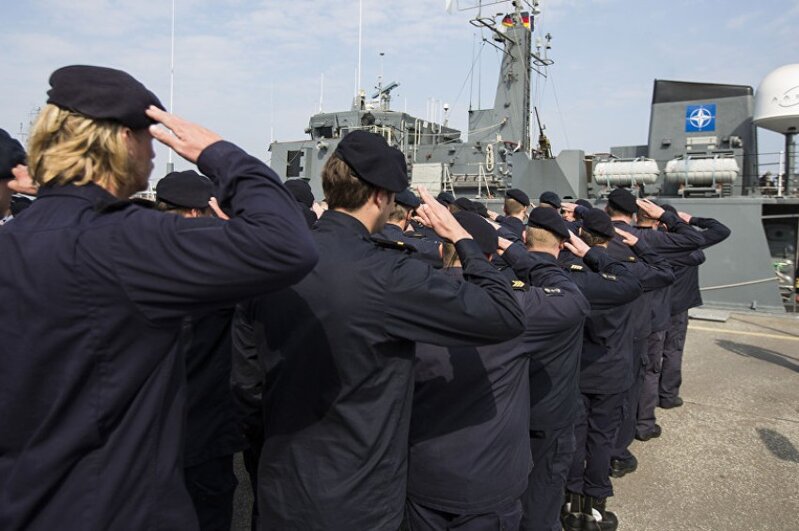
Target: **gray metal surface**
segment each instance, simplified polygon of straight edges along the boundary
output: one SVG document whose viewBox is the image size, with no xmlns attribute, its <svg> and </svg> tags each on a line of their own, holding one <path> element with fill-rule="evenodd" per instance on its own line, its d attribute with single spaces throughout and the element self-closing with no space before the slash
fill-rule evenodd
<svg viewBox="0 0 799 531">
<path fill-rule="evenodd" d="M 534 158 L 535 151 L 529 150 L 530 72 L 532 63 L 531 32 L 520 23 L 520 9 L 516 7 L 516 24 L 489 42 L 504 50 L 493 108 L 470 111 L 465 141 L 459 131 L 405 113 L 388 110 L 387 101 L 369 104 L 360 100 L 351 110 L 313 115 L 306 130 L 308 140 L 272 143 L 272 165 L 280 176 L 307 178 L 317 199 L 323 197 L 319 172 L 341 138 L 351 130 L 362 128 L 380 134 L 406 154 L 412 181 L 415 164 L 420 164 L 420 180 L 429 181 L 433 166 L 442 168 L 441 188 L 452 189 L 457 196 L 501 198 L 508 187 L 520 188 L 534 199 L 547 190 L 569 197 L 598 197 L 609 190 L 589 178 L 593 161 L 577 150 L 563 151 L 555 158 Z M 662 171 L 673 157 L 724 152 L 734 154 L 742 174 L 732 185 L 696 188 L 695 192 L 726 196 L 706 199 L 680 199 L 679 183 L 667 183 L 662 175 L 644 190 L 676 204 L 688 201 L 686 210 L 719 219 L 734 231 L 730 240 L 708 250 L 700 278 L 706 304 L 723 308 L 778 312 L 784 311 L 773 269 L 769 243 L 762 223 L 763 205 L 774 200 L 759 197 L 757 186 L 757 132 L 752 120 L 754 102 L 750 86 L 656 80 L 647 145 L 613 147 L 614 156 L 648 156 L 656 160 Z M 713 130 L 687 131 L 688 114 L 692 105 L 715 105 Z M 769 220 L 768 235 L 784 236 L 791 222 L 779 223 Z M 780 214 L 799 215 L 799 199 L 786 199 Z M 496 29 L 496 22 L 486 18 L 471 20 L 476 25 Z M 793 244 L 780 241 L 782 254 L 799 252 Z M 784 277 L 795 274 L 792 268 Z"/>
<path fill-rule="evenodd" d="M 652 103 L 649 136 L 649 157 L 655 159 L 663 170 L 667 162 L 677 156 L 725 151 L 734 154 L 742 171 L 742 178 L 733 187 L 733 195 L 740 195 L 745 187 L 752 185 L 757 176 L 757 141 L 756 128 L 752 121 L 754 99 L 752 95 L 728 97 L 728 85 L 719 85 L 665 81 L 656 81 L 656 91 L 668 84 L 689 87 L 684 91 L 702 93 L 703 99 L 694 99 L 690 96 L 674 101 Z M 686 132 L 686 112 L 689 105 L 711 104 L 716 106 L 715 123 L 713 130 L 701 132 Z M 661 182 L 661 189 L 664 195 L 677 195 L 677 186 Z M 740 147 L 733 141 L 733 137 L 740 138 Z"/>
<path fill-rule="evenodd" d="M 717 219 L 729 227 L 733 234 L 723 242 L 704 251 L 708 260 L 700 268 L 700 285 L 705 305 L 720 308 L 740 310 L 756 309 L 760 311 L 784 313 L 784 307 L 779 292 L 778 285 L 761 220 L 764 199 L 758 198 L 735 197 L 731 198 L 683 199 L 669 197 L 668 201 L 676 208 L 701 217 L 709 217 Z"/>
</svg>

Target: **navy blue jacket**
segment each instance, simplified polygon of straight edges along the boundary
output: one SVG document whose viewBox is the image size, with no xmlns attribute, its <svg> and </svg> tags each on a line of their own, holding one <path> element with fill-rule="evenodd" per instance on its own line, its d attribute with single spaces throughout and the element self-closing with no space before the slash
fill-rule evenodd
<svg viewBox="0 0 799 531">
<path fill-rule="evenodd" d="M 497 222 L 500 223 L 500 229 L 498 229 L 500 235 L 512 241 L 518 241 L 522 240 L 522 235 L 525 229 L 525 225 L 523 221 L 513 216 L 504 216 L 506 217 L 497 218 Z"/>
<path fill-rule="evenodd" d="M 614 394 L 626 391 L 632 383 L 634 321 L 632 317 L 633 306 L 629 303 L 641 296 L 642 288 L 637 278 L 620 262 L 613 260 L 602 247 L 594 247 L 581 260 L 569 252 L 562 253 L 558 261 L 572 272 L 572 278 L 592 305 L 592 310 L 585 324 L 580 369 L 580 389 L 582 393 Z"/>
<path fill-rule="evenodd" d="M 598 311 L 615 308 L 633 301 L 643 293 L 640 283 L 621 262 L 610 257 L 605 249 L 598 247 L 591 249 L 583 258 L 579 258 L 567 250 L 562 250 L 557 260 L 559 265 L 565 269 L 588 301 L 592 310 Z"/>
<path fill-rule="evenodd" d="M 526 329 L 521 335 L 509 341 L 482 347 L 444 347 L 421 343 L 416 346 L 415 386 L 411 421 L 408 478 L 408 497 L 427 507 L 458 514 L 478 514 L 495 510 L 520 497 L 526 488 L 529 472 L 532 466 L 529 442 L 530 394 L 529 361 L 539 366 L 552 363 L 552 359 L 571 355 L 557 350 L 564 336 L 581 338 L 582 323 L 590 308 L 579 290 L 551 257 L 548 266 L 531 268 L 527 277 L 540 287 L 533 287 L 519 282 L 515 295 L 526 315 Z M 574 389 L 560 398 L 576 404 L 577 395 Z M 452 269 L 449 274 L 458 275 L 461 269 Z"/>
<path fill-rule="evenodd" d="M 638 230 L 635 234 L 641 239 L 646 241 L 657 254 L 668 260 L 684 256 L 703 246 L 706 240 L 700 232 L 696 230 L 686 223 L 676 214 L 666 211 L 659 220 L 668 230 Z"/>
<path fill-rule="evenodd" d="M 506 239 L 512 242 L 522 242 L 525 229 L 524 223 L 517 218 L 509 216 L 498 216 L 495 221 L 501 225 L 497 229 L 498 236 Z M 507 278 L 512 280 L 517 278 L 515 273 L 505 259 L 503 255 L 495 254 L 492 258 L 492 262 L 497 269 L 503 273 Z"/>
<path fill-rule="evenodd" d="M 686 273 L 680 289 L 684 296 L 677 297 L 672 305 L 672 313 L 676 314 L 694 307 L 701 306 L 703 303 L 699 286 L 698 267 L 705 260 L 704 253 L 700 256 L 690 255 L 684 260 L 687 262 L 700 262 L 690 267 L 690 271 Z M 699 233 L 704 239 L 700 249 L 705 249 L 723 241 L 730 236 L 731 231 L 727 226 L 712 218 L 703 218 L 695 216 L 691 218 L 690 225 L 700 229 Z"/>
<path fill-rule="evenodd" d="M 670 264 L 676 280 L 668 287 L 660 289 L 652 294 L 651 314 L 651 332 L 668 330 L 672 313 L 672 304 L 685 299 L 691 283 L 685 279 L 693 274 L 680 264 L 693 252 L 701 248 L 703 241 L 702 236 L 676 214 L 665 211 L 660 220 L 667 230 L 655 230 L 644 227 L 635 227 L 633 233 L 641 240 L 649 244 L 655 252 Z M 698 272 L 692 272 L 696 277 L 698 283 Z"/>
<path fill-rule="evenodd" d="M 534 286 L 552 286 L 561 290 L 574 309 L 582 311 L 579 317 L 558 316 L 559 322 L 536 347 L 530 359 L 530 430 L 541 431 L 555 430 L 573 423 L 581 402 L 579 391 L 579 369 L 583 338 L 584 319 L 590 310 L 590 305 L 570 275 L 560 267 L 554 257 L 546 253 L 528 252 L 520 245 L 509 246 L 504 255 L 519 276 Z M 536 317 L 545 319 L 554 316 L 550 313 L 539 312 Z"/>
<path fill-rule="evenodd" d="M 652 333 L 666 330 L 670 327 L 671 307 L 671 299 L 674 285 L 677 284 L 678 273 L 681 268 L 678 262 L 681 260 L 681 256 L 673 256 L 666 261 L 669 265 L 674 276 L 674 281 L 669 285 L 653 291 L 649 292 L 651 299 L 650 312 Z M 636 226 L 634 234 L 642 241 L 649 241 L 646 237 L 642 237 L 641 234 L 655 229 L 648 227 L 640 227 Z"/>
<path fill-rule="evenodd" d="M 234 308 L 226 308 L 200 316 L 193 316 L 185 322 L 181 339 L 186 365 L 187 389 L 187 413 L 184 462 L 184 468 L 195 466 L 215 458 L 232 455 L 246 447 L 238 421 L 230 385 L 232 357 L 231 328 Z"/>
<path fill-rule="evenodd" d="M 198 162 L 200 170 L 217 182 L 217 196 L 234 216 L 227 223 L 214 218 L 188 219 L 120 202 L 97 185 L 44 187 L 33 205 L 0 230 L 0 299 L 9 302 L 0 306 L 0 474 L 0 529 L 196 529 L 195 512 L 183 483 L 182 464 L 185 389 L 185 366 L 177 345 L 183 319 L 190 312 L 202 312 L 230 306 L 245 297 L 274 290 L 300 280 L 318 260 L 314 244 L 294 200 L 271 169 L 228 142 L 217 142 L 202 152 Z"/>
<path fill-rule="evenodd" d="M 466 239 L 456 243 L 466 282 L 459 281 L 395 249 L 384 248 L 372 241 L 366 227 L 354 217 L 338 211 L 326 211 L 312 231 L 320 252 L 320 262 L 304 280 L 293 287 L 264 297 L 249 305 L 253 333 L 264 339 L 258 347 L 269 370 L 270 389 L 264 388 L 265 438 L 259 469 L 258 505 L 264 529 L 307 530 L 399 529 L 403 517 L 407 472 L 408 433 L 413 385 L 414 341 L 422 341 L 438 345 L 457 346 L 497 343 L 521 334 L 525 320 L 508 282 L 490 266 L 474 241 Z"/>
<path fill-rule="evenodd" d="M 641 284 L 644 293 L 633 304 L 633 316 L 636 341 L 645 340 L 655 330 L 653 324 L 656 319 L 654 306 L 657 299 L 663 301 L 675 279 L 671 264 L 655 252 L 645 238 L 639 238 L 635 246 L 631 247 L 623 243 L 622 237 L 618 235 L 609 242 L 608 249 L 609 255 L 623 262 L 628 269 L 636 276 Z M 639 230 L 622 221 L 617 220 L 612 222 L 615 227 L 638 236 Z M 639 354 L 646 355 L 646 349 L 645 345 Z"/>
<path fill-rule="evenodd" d="M 712 218 L 692 217 L 690 225 L 694 235 L 700 237 L 700 243 L 697 248 L 687 252 L 673 256 L 670 260 L 675 263 L 675 272 L 677 279 L 672 289 L 671 306 L 670 304 L 671 315 L 676 315 L 703 304 L 699 287 L 698 266 L 705 261 L 704 255 L 701 251 L 726 239 L 731 233 L 730 229 L 720 222 Z"/>
</svg>

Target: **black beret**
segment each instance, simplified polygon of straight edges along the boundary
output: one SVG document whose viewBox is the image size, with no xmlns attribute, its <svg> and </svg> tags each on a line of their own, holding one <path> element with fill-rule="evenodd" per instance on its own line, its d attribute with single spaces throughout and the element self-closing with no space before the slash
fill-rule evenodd
<svg viewBox="0 0 799 531">
<path fill-rule="evenodd" d="M 398 149 L 389 146 L 382 136 L 361 130 L 357 130 L 347 134 L 338 145 L 335 151 L 338 157 L 348 164 L 358 178 L 374 186 L 396 193 L 408 188 L 407 167 L 405 157 Z"/>
<path fill-rule="evenodd" d="M 206 208 L 213 193 L 213 184 L 208 178 L 199 174 L 193 170 L 178 172 L 172 172 L 160 180 L 156 187 L 156 199 L 171 205 L 184 208 Z"/>
<path fill-rule="evenodd" d="M 638 208 L 635 197 L 633 195 L 629 190 L 622 188 L 615 188 L 608 196 L 608 203 L 613 209 L 630 214 L 634 214 L 637 212 Z"/>
<path fill-rule="evenodd" d="M 539 203 L 545 203 L 559 209 L 561 206 L 561 200 L 559 196 L 555 193 L 550 191 L 545 191 L 540 195 L 539 199 Z"/>
<path fill-rule="evenodd" d="M 487 207 L 484 203 L 476 202 L 478 201 L 473 201 L 474 208 L 474 212 L 485 218 L 488 218 L 488 211 Z"/>
<path fill-rule="evenodd" d="M 465 197 L 458 197 L 453 203 L 463 211 L 472 212 L 476 212 L 476 207 L 473 202 L 469 199 Z"/>
<path fill-rule="evenodd" d="M 521 190 L 513 188 L 515 189 L 508 189 L 505 193 L 506 197 L 513 199 L 525 206 L 530 206 L 530 200 L 527 194 Z"/>
<path fill-rule="evenodd" d="M 576 199 L 575 204 L 582 206 L 589 209 L 593 207 L 592 203 L 585 199 Z"/>
<path fill-rule="evenodd" d="M 405 206 L 409 208 L 414 209 L 420 206 L 421 202 L 417 196 L 409 189 L 405 189 L 395 195 L 395 202 L 401 205 Z"/>
<path fill-rule="evenodd" d="M 557 211 L 557 210 L 549 208 L 534 208 L 530 214 L 528 221 L 528 225 L 532 227 L 536 227 L 544 229 L 564 240 L 570 237 L 567 225 Z"/>
<path fill-rule="evenodd" d="M 26 153 L 19 141 L 13 138 L 4 130 L 0 129 L 0 180 L 9 179 L 13 179 L 12 169 L 19 164 L 26 164 Z"/>
<path fill-rule="evenodd" d="M 314 197 L 309 183 L 303 179 L 296 178 L 285 181 L 284 185 L 289 191 L 295 199 L 297 201 L 310 209 L 313 205 L 314 201 Z"/>
<path fill-rule="evenodd" d="M 664 210 L 672 213 L 676 215 L 678 213 L 675 207 L 672 205 L 668 203 L 664 203 L 660 205 Z"/>
<path fill-rule="evenodd" d="M 436 200 L 445 205 L 449 205 L 455 203 L 455 197 L 450 192 L 442 191 L 437 195 Z"/>
<path fill-rule="evenodd" d="M 592 208 L 582 216 L 582 228 L 595 234 L 609 238 L 613 238 L 616 233 L 613 225 L 607 213 L 599 209 Z"/>
<path fill-rule="evenodd" d="M 157 97 L 142 84 L 126 72 L 105 67 L 77 65 L 60 68 L 51 74 L 49 81 L 52 88 L 48 91 L 48 103 L 53 104 L 65 110 L 69 110 L 95 120 L 108 120 L 117 122 L 132 129 L 143 129 L 154 123 L 144 112 L 151 104 L 163 110 L 165 109 Z"/>
<path fill-rule="evenodd" d="M 498 245 L 498 236 L 496 230 L 484 219 L 476 213 L 462 211 L 454 214 L 454 216 L 459 223 L 472 237 L 478 245 L 484 254 L 489 255 L 496 252 Z"/>
</svg>

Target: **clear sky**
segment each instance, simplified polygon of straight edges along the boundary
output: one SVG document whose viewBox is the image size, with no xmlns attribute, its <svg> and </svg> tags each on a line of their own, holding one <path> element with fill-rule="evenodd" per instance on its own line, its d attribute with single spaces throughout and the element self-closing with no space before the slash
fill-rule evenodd
<svg viewBox="0 0 799 531">
<path fill-rule="evenodd" d="M 535 76 L 533 94 L 556 152 L 568 148 L 601 153 L 616 145 L 646 144 L 653 79 L 757 85 L 768 72 L 785 63 L 799 63 L 799 0 L 542 0 L 538 31 L 552 34 L 551 65 L 546 78 Z M 355 90 L 358 34 L 358 0 L 176 0 L 174 112 L 211 128 L 266 161 L 269 140 L 302 140 L 309 116 L 322 105 L 324 111 L 348 110 Z M 70 64 L 94 64 L 126 69 L 169 104 L 171 0 L 1 0 L 0 14 L 5 26 L 0 34 L 0 127 L 17 136 L 26 131 L 34 110 L 45 102 L 48 76 L 56 68 Z M 363 0 L 362 86 L 370 93 L 381 70 L 380 52 L 384 52 L 382 67 L 386 80 L 401 83 L 394 93 L 393 107 L 426 118 L 432 100 L 450 105 L 450 125 L 465 129 L 468 106 L 492 105 L 500 52 L 480 42 L 480 32 L 468 23 L 476 11 L 457 9 L 447 14 L 444 0 Z M 780 151 L 783 137 L 760 129 L 760 153 Z M 159 146 L 154 179 L 163 175 L 167 158 L 165 148 Z M 491 15 L 510 8 L 495 4 L 482 10 Z M 474 57 L 482 47 L 474 68 L 476 76 L 471 84 L 468 76 Z M 175 159 L 178 170 L 190 167 L 185 161 Z M 762 156 L 761 162 L 775 161 L 775 156 Z M 459 0 L 461 9 L 475 0 Z"/>
</svg>

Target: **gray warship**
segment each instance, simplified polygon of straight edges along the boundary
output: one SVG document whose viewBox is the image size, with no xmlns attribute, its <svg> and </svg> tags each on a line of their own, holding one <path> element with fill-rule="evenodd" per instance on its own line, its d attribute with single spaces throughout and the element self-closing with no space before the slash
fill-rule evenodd
<svg viewBox="0 0 799 531">
<path fill-rule="evenodd" d="M 469 109 L 467 134 L 438 122 L 391 110 L 391 93 L 398 83 L 379 84 L 370 100 L 361 90 L 348 111 L 318 113 L 311 117 L 303 140 L 271 143 L 271 166 L 285 179 L 306 179 L 317 197 L 323 197 L 319 172 L 344 135 L 359 129 L 378 133 L 405 154 L 413 187 L 424 185 L 434 193 L 444 190 L 479 201 L 499 211 L 505 189 L 520 188 L 533 198 L 550 189 L 562 197 L 589 198 L 599 205 L 612 187 L 628 187 L 641 197 L 653 197 L 690 213 L 719 219 L 733 230 L 730 239 L 706 251 L 707 261 L 700 270 L 700 283 L 705 306 L 727 310 L 783 313 L 797 310 L 796 262 L 799 257 L 799 197 L 794 169 L 795 149 L 793 140 L 799 121 L 799 66 L 764 80 L 757 95 L 751 86 L 664 80 L 654 80 L 648 143 L 642 145 L 611 147 L 606 154 L 588 154 L 580 150 L 565 150 L 554 156 L 542 126 L 534 127 L 535 109 L 531 108 L 531 73 L 552 64 L 546 53 L 549 35 L 534 39 L 539 1 L 515 1 L 507 14 L 483 17 L 481 1 L 470 23 L 490 34 L 490 43 L 503 51 L 492 108 Z M 772 180 L 758 175 L 757 126 L 786 134 L 786 169 Z"/>
</svg>

